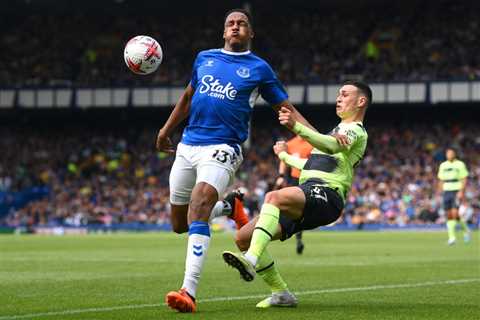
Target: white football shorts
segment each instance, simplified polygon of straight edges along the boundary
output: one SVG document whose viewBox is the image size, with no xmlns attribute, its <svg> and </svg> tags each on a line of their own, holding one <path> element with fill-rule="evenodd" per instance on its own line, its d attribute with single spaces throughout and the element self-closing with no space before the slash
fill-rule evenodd
<svg viewBox="0 0 480 320">
<path fill-rule="evenodd" d="M 221 197 L 229 186 L 233 183 L 235 173 L 243 160 L 243 156 L 240 146 L 236 148 L 226 144 L 199 146 L 195 146 L 179 143 L 177 147 L 176 157 L 171 170 L 169 179 L 170 189 L 170 202 L 175 205 L 184 205 L 189 203 L 193 187 L 200 182 L 205 182 L 212 186 L 217 190 L 219 197 Z"/>
</svg>

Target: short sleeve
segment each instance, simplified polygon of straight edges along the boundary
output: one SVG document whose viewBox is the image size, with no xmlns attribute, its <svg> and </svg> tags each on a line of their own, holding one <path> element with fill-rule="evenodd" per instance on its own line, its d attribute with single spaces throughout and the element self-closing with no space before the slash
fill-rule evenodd
<svg viewBox="0 0 480 320">
<path fill-rule="evenodd" d="M 201 53 L 199 53 L 196 58 L 193 65 L 191 78 L 190 83 L 190 84 L 195 91 L 196 88 L 198 83 L 197 70 L 200 64 L 201 58 Z"/>
<path fill-rule="evenodd" d="M 283 101 L 288 100 L 288 95 L 285 90 L 283 86 L 280 82 L 270 66 L 266 62 L 262 69 L 262 79 L 261 83 L 259 87 L 259 92 L 263 99 L 267 101 L 270 105 L 276 105 Z"/>
<path fill-rule="evenodd" d="M 461 180 L 462 179 L 468 177 L 468 171 L 466 167 L 465 163 L 461 162 L 459 175 Z"/>
<path fill-rule="evenodd" d="M 443 164 L 444 163 L 440 164 L 438 171 L 437 177 L 439 178 L 437 179 L 443 180 Z"/>
</svg>

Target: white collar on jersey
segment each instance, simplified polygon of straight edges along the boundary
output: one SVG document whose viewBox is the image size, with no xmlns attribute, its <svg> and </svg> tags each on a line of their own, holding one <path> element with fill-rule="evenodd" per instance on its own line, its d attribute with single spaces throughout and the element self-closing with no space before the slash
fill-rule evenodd
<svg viewBox="0 0 480 320">
<path fill-rule="evenodd" d="M 221 51 L 223 53 L 231 55 L 246 55 L 251 53 L 251 51 L 249 50 L 241 52 L 238 52 L 228 51 L 222 48 Z"/>
</svg>

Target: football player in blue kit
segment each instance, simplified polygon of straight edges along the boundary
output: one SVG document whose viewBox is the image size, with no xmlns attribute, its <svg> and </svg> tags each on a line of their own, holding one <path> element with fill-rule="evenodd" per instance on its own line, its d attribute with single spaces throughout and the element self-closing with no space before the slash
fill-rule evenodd
<svg viewBox="0 0 480 320">
<path fill-rule="evenodd" d="M 195 297 L 200 276 L 207 253 L 210 240 L 209 220 L 213 217 L 229 215 L 236 219 L 238 229 L 248 222 L 240 201 L 218 201 L 233 181 L 236 172 L 243 159 L 240 145 L 247 139 L 250 119 L 255 101 L 260 94 L 276 111 L 285 106 L 296 113 L 302 123 L 310 127 L 308 123 L 294 108 L 288 100 L 288 95 L 268 63 L 250 51 L 251 40 L 254 36 L 251 15 L 243 9 L 234 9 L 227 12 L 224 22 L 224 48 L 207 50 L 199 52 L 194 63 L 190 82 L 176 104 L 166 123 L 159 131 L 156 143 L 157 149 L 171 153 L 175 151 L 169 137 L 176 127 L 189 116 L 188 122 L 176 151 L 176 157 L 170 173 L 170 188 L 171 220 L 173 231 L 177 233 L 189 232 L 188 240 L 185 271 L 183 285 L 179 291 L 171 291 L 166 296 L 166 302 L 168 306 L 180 312 L 196 312 Z"/>
</svg>

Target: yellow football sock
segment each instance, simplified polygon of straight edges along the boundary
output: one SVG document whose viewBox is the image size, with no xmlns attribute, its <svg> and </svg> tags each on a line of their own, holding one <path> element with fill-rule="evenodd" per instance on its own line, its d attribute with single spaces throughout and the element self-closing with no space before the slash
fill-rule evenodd
<svg viewBox="0 0 480 320">
<path fill-rule="evenodd" d="M 264 250 L 262 255 L 259 257 L 256 268 L 257 273 L 271 289 L 272 293 L 284 291 L 289 290 L 286 283 L 281 276 L 275 264 L 273 259 L 267 250 Z"/>
<path fill-rule="evenodd" d="M 456 238 L 455 235 L 455 230 L 457 222 L 457 220 L 448 220 L 447 223 L 447 228 L 449 240 L 452 240 Z"/>
<path fill-rule="evenodd" d="M 279 219 L 280 211 L 276 206 L 269 204 L 264 204 L 262 207 L 259 218 L 255 226 L 255 229 L 253 233 L 251 243 L 246 255 L 252 255 L 259 259 L 263 253 L 265 249 L 272 239 L 276 232 L 278 228 Z"/>
</svg>

